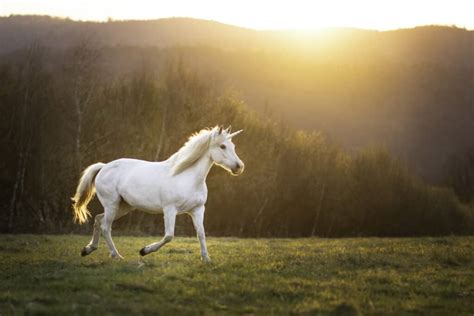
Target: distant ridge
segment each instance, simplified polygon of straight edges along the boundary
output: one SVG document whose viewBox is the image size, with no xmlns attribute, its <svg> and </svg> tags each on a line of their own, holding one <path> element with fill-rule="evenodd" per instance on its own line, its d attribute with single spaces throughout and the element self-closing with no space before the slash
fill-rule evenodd
<svg viewBox="0 0 474 316">
<path fill-rule="evenodd" d="M 102 49 L 102 62 L 96 71 L 105 70 L 110 79 L 120 78 L 121 74 L 139 70 L 144 65 L 158 75 L 169 58 L 181 58 L 187 67 L 195 69 L 217 89 L 229 87 L 238 91 L 248 106 L 262 113 L 269 109 L 274 115 L 282 116 L 292 127 L 309 130 L 320 130 L 345 147 L 353 150 L 373 144 L 383 144 L 412 168 L 427 179 L 439 181 L 449 158 L 471 147 L 474 130 L 474 31 L 448 26 L 428 26 L 387 31 L 378 31 L 349 28 L 334 28 L 317 31 L 259 31 L 206 20 L 186 18 L 172 18 L 142 21 L 83 22 L 45 16 L 12 16 L 0 18 L 0 61 L 8 63 L 19 58 L 17 52 L 35 42 L 51 50 L 49 65 L 58 66 L 66 62 L 57 58 L 65 55 L 64 51 L 86 39 Z"/>
<path fill-rule="evenodd" d="M 385 31 L 377 31 L 352 28 L 330 28 L 319 31 L 293 31 L 277 30 L 259 31 L 208 20 L 176 17 L 152 20 L 112 20 L 108 22 L 75 21 L 70 19 L 36 15 L 13 15 L 6 17 L 0 17 L 0 53 L 11 52 L 26 46 L 35 41 L 45 46 L 55 48 L 66 48 L 74 45 L 85 37 L 89 38 L 101 46 L 122 46 L 155 47 L 186 46 L 202 45 L 224 49 L 254 49 L 270 51 L 277 49 L 283 49 L 297 53 L 302 47 L 308 53 L 320 52 L 328 38 L 332 38 L 329 45 L 345 48 L 351 45 L 351 49 L 366 50 L 373 47 L 376 52 L 395 59 L 416 49 L 418 57 L 423 55 L 427 61 L 441 63 L 446 59 L 446 54 L 451 55 L 451 59 L 462 65 L 473 65 L 474 61 L 472 49 L 474 31 L 454 27 L 440 26 L 423 26 L 414 28 Z M 416 62 L 422 62 L 417 58 Z M 440 55 L 444 57 L 435 58 Z"/>
<path fill-rule="evenodd" d="M 256 31 L 212 21 L 187 18 L 170 18 L 144 21 L 136 20 L 101 22 L 77 21 L 67 19 L 44 16 L 18 16 L 0 17 L 0 53 L 12 51 L 24 47 L 34 40 L 48 47 L 64 48 L 75 44 L 85 36 L 90 37 L 101 46 L 147 46 L 164 47 L 176 45 L 186 45 L 216 43 L 223 46 L 237 46 L 239 41 L 256 40 Z"/>
</svg>

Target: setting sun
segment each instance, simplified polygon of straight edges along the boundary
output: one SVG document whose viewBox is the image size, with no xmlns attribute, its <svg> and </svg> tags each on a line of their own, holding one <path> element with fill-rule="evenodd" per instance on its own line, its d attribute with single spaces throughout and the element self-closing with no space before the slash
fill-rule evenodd
<svg viewBox="0 0 474 316">
<path fill-rule="evenodd" d="M 309 1 L 305 0 L 285 1 L 215 1 L 211 0 L 197 1 L 178 0 L 170 2 L 137 0 L 133 1 L 114 1 L 110 0 L 98 1 L 87 0 L 81 1 L 62 1 L 58 0 L 44 1 L 27 1 L 4 0 L 0 6 L 0 16 L 6 16 L 12 14 L 42 14 L 81 20 L 105 21 L 109 19 L 119 20 L 140 19 L 154 19 L 168 17 L 189 17 L 213 20 L 225 23 L 256 29 L 315 29 L 329 27 L 354 27 L 368 29 L 386 30 L 432 24 L 451 25 L 470 29 L 474 29 L 474 21 L 471 16 L 474 11 L 474 2 L 467 0 L 437 1 L 391 1 L 347 1 L 343 0 L 329 1 Z"/>
</svg>

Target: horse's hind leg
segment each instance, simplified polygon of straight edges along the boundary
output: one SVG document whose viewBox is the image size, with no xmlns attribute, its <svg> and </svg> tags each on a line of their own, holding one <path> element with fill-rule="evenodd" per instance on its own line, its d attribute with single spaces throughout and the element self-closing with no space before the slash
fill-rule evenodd
<svg viewBox="0 0 474 316">
<path fill-rule="evenodd" d="M 100 227 L 103 235 L 109 248 L 112 258 L 117 258 L 124 259 L 119 253 L 116 248 L 111 236 L 111 229 L 113 221 L 129 213 L 133 208 L 124 202 L 120 202 L 117 206 L 113 205 L 111 206 L 105 207 L 104 217 L 103 218 Z"/>
<path fill-rule="evenodd" d="M 100 226 L 103 218 L 104 217 L 104 213 L 96 215 L 94 223 L 93 234 L 92 240 L 90 241 L 88 245 L 83 248 L 80 255 L 84 256 L 88 255 L 97 249 L 99 241 L 101 230 Z"/>
<path fill-rule="evenodd" d="M 101 213 L 103 214 L 98 214 L 95 218 L 93 234 L 92 240 L 90 241 L 88 245 L 83 248 L 80 255 L 84 256 L 88 255 L 97 249 L 98 247 L 100 236 L 102 229 L 102 224 L 105 214 L 106 213 Z M 127 204 L 123 202 L 119 203 L 119 208 L 114 217 L 112 221 L 114 221 L 129 213 L 133 208 Z M 118 256 L 116 255 L 114 256 L 112 251 L 112 257 Z M 111 229 L 110 227 L 109 232 L 110 234 Z M 115 253 L 118 254 L 118 252 Z"/>
</svg>

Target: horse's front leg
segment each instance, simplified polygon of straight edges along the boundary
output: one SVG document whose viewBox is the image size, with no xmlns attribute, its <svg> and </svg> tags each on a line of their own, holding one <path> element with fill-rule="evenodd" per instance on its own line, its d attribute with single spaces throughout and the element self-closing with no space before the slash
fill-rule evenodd
<svg viewBox="0 0 474 316">
<path fill-rule="evenodd" d="M 148 245 L 142 248 L 139 252 L 142 257 L 150 253 L 154 252 L 158 250 L 163 246 L 171 241 L 174 237 L 175 223 L 177 212 L 176 208 L 174 206 L 170 206 L 163 209 L 164 217 L 165 235 L 163 239 L 158 242 Z"/>
<path fill-rule="evenodd" d="M 195 229 L 200 243 L 201 251 L 201 257 L 204 262 L 209 262 L 211 261 L 208 254 L 206 242 L 205 231 L 203 221 L 204 223 L 204 213 L 205 209 L 204 205 L 197 207 L 190 212 Z"/>
</svg>

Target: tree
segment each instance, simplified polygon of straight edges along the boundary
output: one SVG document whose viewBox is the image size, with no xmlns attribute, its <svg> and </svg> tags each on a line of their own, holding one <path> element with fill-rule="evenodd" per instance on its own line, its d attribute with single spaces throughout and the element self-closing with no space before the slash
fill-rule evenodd
<svg viewBox="0 0 474 316">
<path fill-rule="evenodd" d="M 19 204 L 25 200 L 22 200 L 25 189 L 25 181 L 33 147 L 38 143 L 38 129 L 42 114 L 44 102 L 41 102 L 44 97 L 46 79 L 46 75 L 43 68 L 43 61 L 44 49 L 35 43 L 28 47 L 18 66 L 18 76 L 16 84 L 16 95 L 11 99 L 12 121 L 11 129 L 15 130 L 11 133 L 14 146 L 13 151 L 16 158 L 16 174 L 14 180 L 8 211 L 8 230 L 13 230 L 16 218 L 20 209 Z"/>
</svg>

